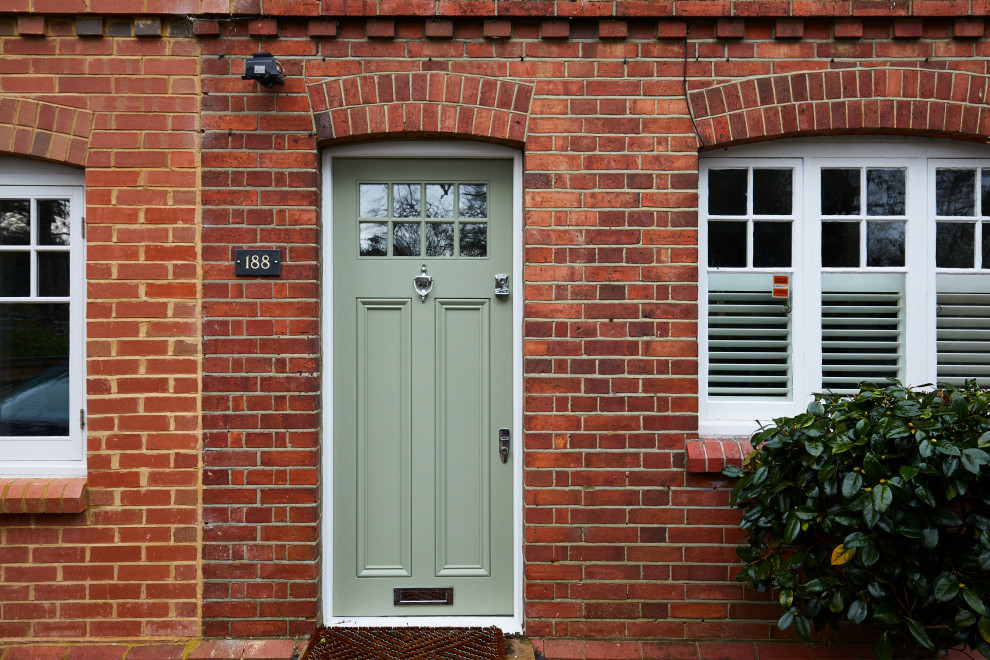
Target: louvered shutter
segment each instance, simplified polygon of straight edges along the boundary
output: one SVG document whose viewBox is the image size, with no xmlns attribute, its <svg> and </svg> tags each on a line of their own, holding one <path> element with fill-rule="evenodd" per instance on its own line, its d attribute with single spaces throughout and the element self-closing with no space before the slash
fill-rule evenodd
<svg viewBox="0 0 990 660">
<path fill-rule="evenodd" d="M 822 277 L 822 389 L 839 393 L 850 393 L 856 391 L 860 382 L 871 382 L 882 385 L 890 378 L 901 379 L 903 370 L 904 320 L 904 279 L 901 274 L 883 273 L 824 273 Z"/>
<path fill-rule="evenodd" d="M 990 281 L 986 275 L 971 275 L 940 273 L 936 279 L 937 292 L 936 297 L 937 376 L 938 382 L 962 386 L 966 380 L 976 379 L 979 385 L 985 387 L 990 386 Z"/>
<path fill-rule="evenodd" d="M 713 398 L 788 397 L 791 391 L 791 313 L 787 298 L 773 298 L 771 292 L 771 275 L 746 273 L 713 273 L 709 275 L 708 300 L 708 397 Z"/>
</svg>

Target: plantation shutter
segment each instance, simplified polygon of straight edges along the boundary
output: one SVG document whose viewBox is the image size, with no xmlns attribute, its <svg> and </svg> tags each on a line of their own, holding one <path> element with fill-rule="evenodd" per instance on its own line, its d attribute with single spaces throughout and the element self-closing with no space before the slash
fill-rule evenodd
<svg viewBox="0 0 990 660">
<path fill-rule="evenodd" d="M 771 276 L 767 274 L 743 273 L 713 273 L 709 275 L 708 310 L 708 396 L 715 398 L 750 397 L 789 397 L 791 390 L 791 354 L 792 342 L 791 313 L 787 298 L 772 298 Z"/>
<path fill-rule="evenodd" d="M 936 278 L 936 309 L 937 381 L 959 386 L 969 379 L 976 379 L 980 386 L 990 386 L 990 281 L 986 275 L 971 275 L 939 273 Z"/>
<path fill-rule="evenodd" d="M 904 335 L 904 276 L 896 273 L 824 273 L 822 277 L 822 387 L 826 390 L 839 393 L 850 393 L 858 389 L 858 384 L 865 381 L 882 384 L 889 378 L 902 378 Z"/>
</svg>

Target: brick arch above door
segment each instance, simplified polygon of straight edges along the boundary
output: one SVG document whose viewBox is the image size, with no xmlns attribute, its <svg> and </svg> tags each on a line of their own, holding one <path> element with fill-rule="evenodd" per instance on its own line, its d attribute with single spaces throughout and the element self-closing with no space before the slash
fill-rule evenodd
<svg viewBox="0 0 990 660">
<path fill-rule="evenodd" d="M 90 137 L 93 127 L 93 115 L 91 111 L 24 98 L 0 95 L 0 154 L 30 157 L 84 167 L 88 151 Z"/>
<path fill-rule="evenodd" d="M 517 146 L 525 142 L 534 85 L 530 83 L 481 76 L 435 72 L 408 72 L 404 73 L 381 73 L 343 77 L 314 83 L 308 88 L 317 139 L 322 143 L 355 141 L 388 137 L 464 137 Z"/>
<path fill-rule="evenodd" d="M 990 85 L 988 76 L 959 71 L 877 67 L 791 73 L 743 79 L 689 92 L 689 99 L 700 139 L 705 147 L 722 146 L 779 137 L 839 134 L 912 134 L 984 141 L 990 134 L 990 109 L 985 101 Z"/>
</svg>

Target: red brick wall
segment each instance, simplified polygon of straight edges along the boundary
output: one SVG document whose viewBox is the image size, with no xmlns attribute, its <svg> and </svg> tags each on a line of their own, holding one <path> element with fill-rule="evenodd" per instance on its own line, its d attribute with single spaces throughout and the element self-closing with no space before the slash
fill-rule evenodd
<svg viewBox="0 0 990 660">
<path fill-rule="evenodd" d="M 0 17 L 0 154 L 47 159 L 85 168 L 87 239 L 87 426 L 89 507 L 82 513 L 0 514 L 0 639 L 107 637 L 172 637 L 200 634 L 200 492 L 198 190 L 198 49 L 184 22 L 163 28 L 164 37 L 139 39 L 130 36 L 77 38 L 74 19 L 38 16 Z M 130 17 L 114 22 L 113 34 L 132 34 Z"/>
<path fill-rule="evenodd" d="M 256 19 L 260 4 L 246 0 L 234 6 L 238 20 L 193 23 L 198 39 L 73 39 L 68 21 L 48 20 L 45 37 L 3 36 L 0 91 L 95 112 L 87 159 L 91 223 L 90 276 L 91 474 L 95 505 L 63 531 L 48 517 L 23 518 L 15 529 L 49 529 L 42 547 L 74 550 L 95 565 L 110 542 L 132 550 L 122 568 L 84 564 L 89 582 L 65 601 L 97 601 L 123 634 L 159 634 L 156 613 L 124 618 L 114 600 L 140 570 L 143 597 L 155 604 L 153 575 L 195 589 L 195 561 L 180 552 L 196 547 L 198 403 L 202 405 L 202 633 L 213 636 L 303 635 L 314 628 L 319 609 L 320 215 L 319 146 L 386 137 L 456 137 L 516 143 L 525 153 L 525 620 L 529 636 L 561 639 L 552 657 L 612 657 L 653 651 L 635 641 L 618 652 L 600 639 L 774 639 L 777 605 L 735 583 L 737 530 L 724 479 L 685 471 L 685 446 L 697 429 L 697 169 L 699 148 L 782 136 L 886 132 L 977 139 L 990 133 L 982 96 L 987 80 L 983 17 L 990 5 L 948 2 L 891 3 L 738 1 L 498 3 L 343 2 L 278 4 L 275 18 Z M 0 631 L 16 635 L 110 635 L 107 627 L 78 627 L 70 610 L 58 612 L 61 631 L 42 632 L 55 613 L 17 614 L 36 576 L 65 582 L 65 572 L 7 528 L 2 548 L 22 558 L 0 586 Z M 202 73 L 202 400 L 196 396 L 195 307 L 195 101 L 197 65 Z M 282 277 L 263 280 L 233 277 L 233 248 L 285 247 Z M 239 78 L 246 55 L 269 49 L 285 67 L 287 84 L 268 91 Z M 41 77 L 32 63 L 88 73 L 85 90 L 48 88 L 77 74 Z M 164 559 L 133 539 L 149 525 L 178 555 Z M 513 89 L 512 104 L 472 91 L 468 81 L 499 81 L 498 90 Z M 168 602 L 195 634 L 194 592 Z M 153 407 L 186 404 L 163 430 Z M 444 79 L 444 100 L 427 109 L 431 80 Z M 183 66 L 165 70 L 150 49 L 163 48 Z M 109 45 L 114 49 L 95 61 L 69 55 Z M 168 390 L 122 392 L 112 388 L 154 384 Z M 155 287 L 155 273 L 169 275 L 169 293 Z M 0 35 L 22 29 L 0 18 Z M 89 548 L 77 533 L 101 533 Z M 90 80 L 113 80 L 110 94 Z M 185 518 L 163 523 L 162 512 Z M 158 364 L 162 352 L 179 358 Z"/>
</svg>

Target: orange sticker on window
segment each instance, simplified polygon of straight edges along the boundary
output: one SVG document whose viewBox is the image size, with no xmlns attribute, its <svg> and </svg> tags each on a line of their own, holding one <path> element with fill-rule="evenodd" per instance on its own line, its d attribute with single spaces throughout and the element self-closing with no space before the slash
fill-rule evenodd
<svg viewBox="0 0 990 660">
<path fill-rule="evenodd" d="M 789 297 L 789 275 L 772 275 L 772 297 L 779 298 L 785 298 Z"/>
</svg>

